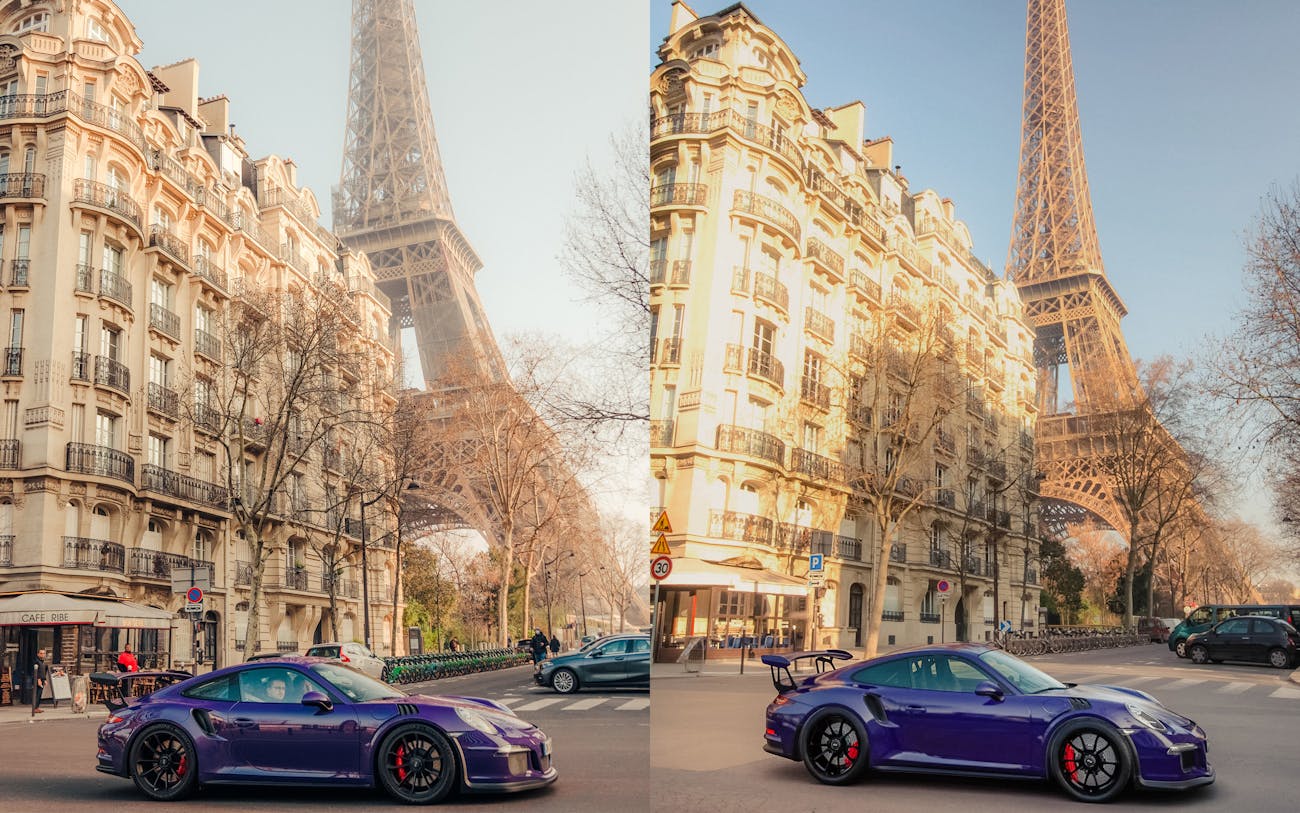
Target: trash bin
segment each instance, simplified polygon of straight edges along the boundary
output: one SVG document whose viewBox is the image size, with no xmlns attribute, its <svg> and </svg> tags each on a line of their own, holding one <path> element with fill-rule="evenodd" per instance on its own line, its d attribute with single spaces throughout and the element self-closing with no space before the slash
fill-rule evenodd
<svg viewBox="0 0 1300 813">
<path fill-rule="evenodd" d="M 77 675 L 72 677 L 72 709 L 74 713 L 85 713 L 86 711 L 88 696 L 88 680 L 86 676 L 82 675 Z"/>
</svg>

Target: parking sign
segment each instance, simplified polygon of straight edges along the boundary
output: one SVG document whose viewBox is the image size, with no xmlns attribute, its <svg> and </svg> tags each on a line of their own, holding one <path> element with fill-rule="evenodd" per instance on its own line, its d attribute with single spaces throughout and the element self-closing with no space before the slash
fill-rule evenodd
<svg viewBox="0 0 1300 813">
<path fill-rule="evenodd" d="M 817 553 L 819 554 L 811 554 L 809 558 L 809 570 L 812 574 L 824 571 L 823 560 L 823 554 Z"/>
</svg>

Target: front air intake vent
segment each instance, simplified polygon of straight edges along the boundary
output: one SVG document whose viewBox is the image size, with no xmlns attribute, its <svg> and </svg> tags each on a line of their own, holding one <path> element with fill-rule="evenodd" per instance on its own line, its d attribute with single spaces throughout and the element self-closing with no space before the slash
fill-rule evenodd
<svg viewBox="0 0 1300 813">
<path fill-rule="evenodd" d="M 399 716 L 411 716 L 417 714 L 417 707 L 415 704 L 405 703 L 399 703 L 397 706 L 397 711 Z"/>
<path fill-rule="evenodd" d="M 1075 697 L 1069 697 L 1068 699 L 1073 709 L 1080 710 L 1088 709 L 1092 706 L 1089 701 L 1083 698 Z"/>
</svg>

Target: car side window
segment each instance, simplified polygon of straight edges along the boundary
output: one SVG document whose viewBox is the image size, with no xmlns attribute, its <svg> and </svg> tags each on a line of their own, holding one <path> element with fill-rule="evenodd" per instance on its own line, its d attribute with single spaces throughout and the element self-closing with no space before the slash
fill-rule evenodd
<svg viewBox="0 0 1300 813">
<path fill-rule="evenodd" d="M 965 692 L 974 692 L 976 688 L 981 682 L 990 681 L 990 678 L 973 665 L 961 658 L 953 657 L 949 659 L 949 666 L 952 674 L 957 683 L 958 691 Z"/>
<path fill-rule="evenodd" d="M 1251 634 L 1264 634 L 1262 635 L 1272 634 L 1275 630 L 1274 623 L 1270 621 L 1262 619 L 1252 619 L 1250 622 L 1250 630 Z"/>
<path fill-rule="evenodd" d="M 325 692 L 319 685 L 295 670 L 279 667 L 243 671 L 239 675 L 239 688 L 242 701 L 254 703 L 300 703 L 303 695 L 310 691 Z"/>
<path fill-rule="evenodd" d="M 1249 630 L 1249 621 L 1246 619 L 1237 619 L 1236 618 L 1223 622 L 1218 628 L 1219 634 L 1232 635 L 1248 634 Z"/>
<path fill-rule="evenodd" d="M 626 639 L 611 642 L 603 646 L 600 650 L 603 656 L 622 655 L 627 653 L 629 641 Z"/>
<path fill-rule="evenodd" d="M 853 674 L 853 680 L 858 683 L 878 686 L 900 688 L 911 688 L 912 684 L 911 676 L 910 661 L 906 659 L 899 659 L 864 667 Z"/>
<path fill-rule="evenodd" d="M 1209 608 L 1198 608 L 1187 617 L 1187 623 L 1190 625 L 1197 625 L 1207 623 L 1211 620 L 1211 612 Z"/>
<path fill-rule="evenodd" d="M 206 682 L 181 692 L 184 696 L 192 698 L 212 700 L 239 701 L 239 692 L 237 683 L 234 675 L 229 674 Z"/>
<path fill-rule="evenodd" d="M 642 653 L 648 653 L 650 650 L 650 643 L 648 640 L 638 639 L 633 639 L 631 652 L 635 654 Z"/>
</svg>

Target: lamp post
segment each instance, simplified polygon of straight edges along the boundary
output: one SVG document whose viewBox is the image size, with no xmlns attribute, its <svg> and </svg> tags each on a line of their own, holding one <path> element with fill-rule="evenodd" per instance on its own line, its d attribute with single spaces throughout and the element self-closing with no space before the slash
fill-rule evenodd
<svg viewBox="0 0 1300 813">
<path fill-rule="evenodd" d="M 365 495 L 364 488 L 358 488 L 354 491 L 359 495 L 360 511 L 360 518 L 363 603 L 363 629 L 364 643 L 367 649 L 373 651 L 371 647 L 370 620 L 370 609 L 368 587 L 367 536 L 367 525 L 365 515 L 365 508 L 377 502 L 385 496 L 383 492 L 378 493 L 374 498 L 368 501 L 364 499 Z"/>
<path fill-rule="evenodd" d="M 395 559 L 393 603 L 391 630 L 391 635 L 393 654 L 397 654 L 398 607 L 402 582 L 401 571 L 402 521 L 401 483 L 406 481 L 404 477 L 398 480 L 396 515 Z M 415 491 L 421 489 L 417 482 L 411 481 L 406 484 L 405 491 Z"/>
</svg>

